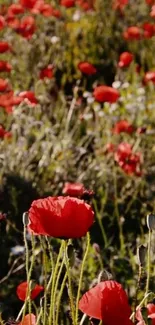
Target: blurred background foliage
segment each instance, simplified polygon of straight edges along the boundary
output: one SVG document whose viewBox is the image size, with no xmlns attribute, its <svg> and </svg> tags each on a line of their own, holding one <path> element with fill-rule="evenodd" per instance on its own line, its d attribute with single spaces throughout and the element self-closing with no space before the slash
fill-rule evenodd
<svg viewBox="0 0 155 325">
<path fill-rule="evenodd" d="M 19 268 L 24 262 L 23 252 L 13 252 L 11 247 L 23 246 L 22 227 L 22 214 L 29 209 L 31 202 L 35 199 L 48 196 L 61 195 L 65 182 L 82 182 L 86 188 L 94 191 L 94 198 L 90 200 L 95 210 L 96 220 L 91 232 L 91 248 L 84 275 L 87 280 L 83 285 L 83 291 L 89 288 L 103 267 L 127 288 L 130 298 L 134 298 L 136 281 L 138 276 L 138 268 L 135 256 L 137 245 L 146 243 L 147 233 L 145 218 L 147 213 L 154 211 L 155 180 L 155 99 L 154 84 L 144 86 L 143 79 L 145 72 L 155 68 L 155 37 L 131 41 L 124 39 L 123 34 L 127 27 L 135 25 L 140 27 L 146 22 L 154 23 L 153 18 L 149 17 L 150 8 L 143 0 L 131 1 L 126 6 L 122 12 L 114 10 L 110 0 L 95 0 L 95 10 L 85 11 L 78 6 L 68 9 L 61 7 L 58 2 L 52 1 L 56 8 L 61 10 L 61 18 L 35 16 L 37 29 L 30 40 L 25 39 L 10 28 L 5 29 L 0 31 L 0 38 L 9 42 L 12 46 L 13 50 L 9 53 L 0 54 L 1 60 L 6 59 L 13 67 L 8 79 L 16 94 L 22 91 L 33 90 L 39 103 L 33 106 L 26 101 L 15 107 L 9 115 L 1 106 L 0 111 L 0 124 L 13 134 L 11 138 L 0 139 L 0 211 L 7 216 L 0 224 L 0 275 L 1 281 L 0 300 L 5 315 L 16 315 L 20 305 L 15 295 L 16 285 L 25 278 L 24 268 Z M 142 156 L 142 177 L 126 175 L 115 162 L 112 153 L 107 153 L 105 148 L 108 142 L 117 146 L 120 142 L 129 142 Z M 101 104 L 94 101 L 92 93 L 95 86 L 101 84 L 112 85 L 119 89 L 121 96 L 118 102 L 114 104 Z M 146 132 L 142 134 L 135 132 L 131 135 L 125 133 L 116 135 L 112 133 L 113 126 L 119 119 L 128 119 L 136 128 L 141 127 L 146 128 Z M 76 287 L 78 282 L 79 266 L 85 242 L 80 240 L 75 242 L 76 252 L 76 265 L 72 269 Z M 131 51 L 134 55 L 134 61 L 129 68 L 122 70 L 118 68 L 119 55 L 124 51 Z M 97 72 L 94 76 L 83 76 L 78 68 L 78 62 L 87 61 L 95 65 Z M 40 70 L 51 63 L 54 70 L 54 76 L 51 80 L 47 79 L 43 80 L 39 79 Z M 40 273 L 42 256 L 38 252 L 34 278 L 38 277 Z M 98 243 L 100 249 L 99 254 L 94 248 L 93 243 Z M 152 271 L 152 291 L 154 288 L 153 282 L 155 271 L 155 267 Z M 12 1 L 3 1 L 3 5 L 10 5 Z M 137 64 L 142 68 L 137 73 Z M 52 240 L 56 248 L 59 243 Z"/>
</svg>

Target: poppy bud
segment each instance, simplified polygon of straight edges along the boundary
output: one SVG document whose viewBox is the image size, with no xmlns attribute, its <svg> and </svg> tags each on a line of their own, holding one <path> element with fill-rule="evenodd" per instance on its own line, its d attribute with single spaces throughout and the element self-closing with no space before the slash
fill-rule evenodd
<svg viewBox="0 0 155 325">
<path fill-rule="evenodd" d="M 28 212 L 24 212 L 23 215 L 23 222 L 24 226 L 27 226 L 29 222 L 29 219 Z"/>
<path fill-rule="evenodd" d="M 155 230 L 155 215 L 154 214 L 150 214 L 148 215 L 147 216 L 147 225 L 149 230 Z"/>
<path fill-rule="evenodd" d="M 94 249 L 96 254 L 98 254 L 96 255 L 100 254 L 100 246 L 96 243 L 94 243 L 93 246 Z"/>
<path fill-rule="evenodd" d="M 140 245 L 137 250 L 137 255 L 138 263 L 140 266 L 144 266 L 145 264 L 146 251 L 147 251 L 146 247 L 144 245 Z"/>
</svg>

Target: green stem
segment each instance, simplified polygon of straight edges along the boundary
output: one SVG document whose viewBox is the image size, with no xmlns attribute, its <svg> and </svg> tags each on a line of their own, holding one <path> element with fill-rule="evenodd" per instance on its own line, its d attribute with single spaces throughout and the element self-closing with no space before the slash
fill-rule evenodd
<svg viewBox="0 0 155 325">
<path fill-rule="evenodd" d="M 76 306 L 75 317 L 75 321 L 76 325 L 78 325 L 78 307 L 80 295 L 81 285 L 82 287 L 82 281 L 84 269 L 86 259 L 89 251 L 90 245 L 90 235 L 88 231 L 87 234 L 87 238 L 86 249 L 83 259 L 81 267 L 80 277 L 79 280 L 78 289 L 76 301 Z"/>
<path fill-rule="evenodd" d="M 52 323 L 53 321 L 53 325 L 56 325 L 55 324 L 55 312 L 54 299 L 53 301 L 54 295 L 54 289 L 57 275 L 59 267 L 59 263 L 61 258 L 64 247 L 64 242 L 62 239 L 62 241 L 59 252 L 55 266 L 54 272 L 52 278 L 51 294 L 50 303 L 49 320 L 49 325 L 52 325 Z"/>
<path fill-rule="evenodd" d="M 144 297 L 140 303 L 136 308 L 136 310 L 140 309 L 143 305 L 146 300 L 147 300 L 150 295 L 152 295 L 152 293 L 148 293 L 148 294 L 144 296 Z M 131 314 L 130 318 L 132 321 L 135 314 L 135 311 Z"/>
<path fill-rule="evenodd" d="M 148 251 L 147 266 L 147 275 L 146 286 L 145 295 L 147 295 L 149 291 L 150 277 L 150 266 L 151 262 L 150 258 L 151 248 L 151 229 L 149 229 L 149 233 L 148 244 Z M 147 305 L 147 300 L 146 298 L 145 305 Z"/>
<path fill-rule="evenodd" d="M 62 295 L 63 293 L 67 278 L 68 274 L 67 276 L 67 272 L 66 272 L 62 283 L 61 286 L 60 291 L 58 296 L 57 305 L 56 316 L 56 320 L 55 325 L 60 325 L 58 324 L 59 316 L 59 311 L 61 300 Z"/>
<path fill-rule="evenodd" d="M 75 318 L 74 309 L 75 311 L 74 305 L 73 294 L 72 287 L 71 274 L 70 269 L 69 260 L 67 252 L 67 246 L 68 244 L 66 240 L 65 242 L 65 262 L 66 268 L 68 279 L 68 291 L 70 302 L 71 314 L 72 320 L 72 324 L 75 325 L 76 325 Z"/>
<path fill-rule="evenodd" d="M 26 270 L 27 284 L 28 286 L 26 295 L 26 299 L 24 304 L 22 308 L 23 308 L 22 318 L 22 322 L 24 318 L 26 313 L 27 303 L 29 304 L 30 297 L 30 293 L 29 276 L 29 260 L 30 258 L 29 253 L 29 249 L 27 240 L 26 236 L 27 232 L 27 226 L 28 225 L 24 224 L 24 236 L 25 252 L 25 264 Z M 32 253 L 33 255 L 33 252 Z"/>
<path fill-rule="evenodd" d="M 47 280 L 47 275 L 48 271 L 47 266 L 47 261 L 48 263 L 47 257 L 46 250 L 49 243 L 47 239 L 47 241 L 44 240 L 45 238 L 41 236 L 40 237 L 40 241 L 43 251 L 43 261 L 44 269 L 43 267 L 44 271 L 44 286 L 45 290 L 44 292 L 43 311 L 43 325 L 46 325 L 47 321 L 46 322 L 47 312 L 47 298 L 48 288 L 49 288 L 48 286 L 49 282 L 52 283 L 49 281 L 48 283 Z M 52 266 L 51 275 L 53 275 L 53 268 Z M 52 257 L 52 263 L 51 263 L 53 267 L 53 255 Z M 50 254 L 52 254 L 51 251 Z"/>
<path fill-rule="evenodd" d="M 53 297 L 53 303 L 56 307 L 56 296 L 57 290 L 59 283 L 60 277 L 64 266 L 65 258 L 66 257 L 64 257 L 59 270 L 55 284 L 54 288 Z M 60 291 L 61 293 L 61 288 Z"/>
<path fill-rule="evenodd" d="M 122 223 L 120 219 L 120 216 L 118 206 L 118 201 L 117 184 L 117 177 L 115 169 L 114 172 L 114 196 L 115 194 L 114 202 L 115 214 L 117 218 L 117 221 L 119 229 L 119 233 L 120 247 L 120 252 L 122 256 L 125 256 L 125 247 L 123 233 Z"/>
<path fill-rule="evenodd" d="M 108 241 L 107 238 L 106 233 L 103 226 L 101 216 L 98 210 L 96 201 L 94 200 L 93 199 L 93 203 L 95 211 L 96 217 L 98 221 L 98 222 L 102 235 L 105 247 L 109 246 L 108 245 Z"/>
</svg>

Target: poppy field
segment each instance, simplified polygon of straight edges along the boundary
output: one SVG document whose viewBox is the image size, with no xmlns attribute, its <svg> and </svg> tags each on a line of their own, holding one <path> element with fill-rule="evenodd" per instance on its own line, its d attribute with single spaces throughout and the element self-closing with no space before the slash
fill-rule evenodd
<svg viewBox="0 0 155 325">
<path fill-rule="evenodd" d="M 0 325 L 155 325 L 155 173 L 155 0 L 0 0 L 0 7 Z"/>
</svg>

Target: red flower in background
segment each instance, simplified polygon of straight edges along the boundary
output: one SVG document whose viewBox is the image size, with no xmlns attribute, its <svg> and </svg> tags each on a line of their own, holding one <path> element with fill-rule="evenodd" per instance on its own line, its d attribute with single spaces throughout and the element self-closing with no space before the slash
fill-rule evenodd
<svg viewBox="0 0 155 325">
<path fill-rule="evenodd" d="M 16 293 L 17 295 L 20 300 L 25 301 L 27 294 L 28 287 L 28 283 L 26 281 L 21 283 L 17 286 Z M 44 290 L 45 289 L 41 286 L 37 284 L 36 284 L 32 290 L 31 291 L 30 297 L 33 301 L 40 293 L 40 292 Z"/>
<path fill-rule="evenodd" d="M 29 103 L 33 104 L 37 104 L 38 102 L 38 100 L 37 100 L 33 91 L 24 91 L 20 93 L 19 92 L 19 97 L 23 99 L 27 99 Z"/>
<path fill-rule="evenodd" d="M 36 4 L 38 1 L 36 0 L 21 0 L 19 1 L 22 6 L 23 7 L 28 9 L 32 9 Z"/>
<path fill-rule="evenodd" d="M 114 134 L 121 134 L 119 133 L 124 132 L 130 134 L 134 132 L 134 127 L 126 120 L 121 120 L 117 122 L 114 127 L 112 131 L 113 131 Z"/>
<path fill-rule="evenodd" d="M 152 5 L 155 1 L 153 0 L 145 0 L 147 4 Z"/>
<path fill-rule="evenodd" d="M 81 196 L 84 194 L 85 189 L 83 184 L 81 183 L 72 183 L 66 182 L 63 189 L 63 193 L 67 195 L 76 197 Z"/>
<path fill-rule="evenodd" d="M 4 136 L 6 132 L 4 128 L 3 129 L 2 125 L 0 125 L 0 138 L 4 138 Z"/>
<path fill-rule="evenodd" d="M 19 325 L 36 325 L 37 321 L 36 323 L 36 316 L 35 315 L 31 313 L 32 314 L 25 315 L 24 319 L 22 319 L 24 320 L 20 322 Z"/>
<path fill-rule="evenodd" d="M 113 3 L 113 9 L 116 10 L 117 9 L 122 11 L 123 8 L 124 10 L 124 7 L 128 4 L 129 0 L 114 0 Z"/>
<path fill-rule="evenodd" d="M 150 16 L 153 18 L 155 18 L 155 5 L 153 5 L 151 9 Z"/>
<path fill-rule="evenodd" d="M 115 145 L 112 143 L 107 143 L 104 148 L 105 149 L 105 153 L 113 153 L 115 150 Z"/>
<path fill-rule="evenodd" d="M 11 48 L 9 44 L 7 43 L 9 42 L 1 41 L 0 42 L 0 53 L 3 53 L 11 50 Z"/>
<path fill-rule="evenodd" d="M 141 37 L 141 31 L 139 27 L 135 26 L 132 26 L 128 28 L 127 29 L 123 34 L 124 38 L 127 40 L 139 40 Z"/>
<path fill-rule="evenodd" d="M 60 238 L 78 238 L 86 235 L 87 232 L 93 223 L 94 219 L 94 213 L 90 205 L 87 204 L 82 200 L 75 198 L 67 197 L 63 197 L 50 197 L 33 201 L 31 206 L 29 210 L 29 223 L 28 228 L 32 231 L 37 235 L 45 235 Z"/>
<path fill-rule="evenodd" d="M 93 94 L 96 100 L 100 102 L 104 102 L 115 103 L 118 99 L 120 95 L 118 90 L 114 89 L 114 88 L 102 85 L 97 87 L 96 87 Z"/>
<path fill-rule="evenodd" d="M 87 75 L 91 75 L 95 74 L 97 70 L 96 69 L 91 63 L 87 62 L 80 62 L 78 65 L 79 70 L 83 73 Z"/>
<path fill-rule="evenodd" d="M 12 4 L 8 7 L 8 11 L 7 14 L 8 16 L 12 16 L 20 14 L 23 14 L 24 13 L 24 9 L 22 5 L 17 3 L 15 4 L 16 3 Z"/>
<path fill-rule="evenodd" d="M 18 28 L 17 27 L 17 32 L 25 38 L 30 39 L 34 33 L 36 29 L 35 21 L 34 17 L 30 16 L 25 16 L 27 17 L 23 17 Z"/>
<path fill-rule="evenodd" d="M 132 151 L 132 147 L 130 144 L 123 142 L 119 144 L 116 151 L 114 155 L 115 160 L 118 164 L 124 171 L 125 173 L 130 175 L 134 174 L 138 176 L 141 176 L 141 154 L 139 153 L 135 153 Z"/>
<path fill-rule="evenodd" d="M 0 61 L 0 72 L 10 72 L 12 68 L 11 64 L 10 64 L 6 61 Z"/>
<path fill-rule="evenodd" d="M 6 24 L 5 20 L 3 16 L 0 16 L 0 30 L 2 30 L 6 25 Z"/>
<path fill-rule="evenodd" d="M 120 55 L 119 60 L 118 66 L 121 68 L 126 67 L 128 67 L 130 65 L 133 60 L 133 54 L 132 54 L 129 52 L 124 52 Z"/>
<path fill-rule="evenodd" d="M 155 83 L 155 71 L 149 71 L 147 72 L 146 72 L 144 77 L 143 80 L 144 84 L 146 84 L 150 82 L 151 81 L 153 83 Z"/>
<path fill-rule="evenodd" d="M 68 8 L 74 7 L 75 5 L 75 0 L 61 0 L 61 3 L 60 4 L 65 7 Z"/>
<path fill-rule="evenodd" d="M 155 33 L 155 25 L 147 22 L 145 22 L 142 27 L 144 31 L 143 37 L 144 36 L 146 38 L 151 38 Z"/>
<path fill-rule="evenodd" d="M 147 303 L 147 308 L 148 318 L 151 319 L 152 319 L 151 324 L 151 325 L 155 325 L 155 304 L 151 303 L 149 303 L 148 305 Z M 140 309 L 139 308 L 136 312 L 136 318 L 138 321 L 137 325 L 145 325 L 145 320 L 144 322 L 143 317 Z"/>
<path fill-rule="evenodd" d="M 16 30 L 18 30 L 20 26 L 20 20 L 14 16 L 9 16 L 6 18 L 7 26 L 8 26 L 13 29 Z"/>
<path fill-rule="evenodd" d="M 84 313 L 91 317 L 101 320 L 106 325 L 111 325 L 115 324 L 124 325 L 133 325 L 132 321 L 129 320 L 130 315 L 131 311 L 126 293 L 122 287 L 118 282 L 111 280 L 107 281 L 101 282 L 84 294 L 81 299 L 79 303 L 79 309 Z"/>
<path fill-rule="evenodd" d="M 1 79 L 0 77 L 0 92 L 3 92 L 7 90 L 8 88 L 8 81 L 4 79 Z"/>
<path fill-rule="evenodd" d="M 48 66 L 41 70 L 40 73 L 40 79 L 48 78 L 51 79 L 53 78 L 53 69 L 52 65 L 48 65 Z"/>
<path fill-rule="evenodd" d="M 12 91 L 10 91 L 5 94 L 0 95 L 0 106 L 4 107 L 7 113 L 11 113 L 14 106 L 14 105 L 18 105 L 24 100 L 18 96 L 14 96 L 14 92 Z"/>
<path fill-rule="evenodd" d="M 84 11 L 86 11 L 94 9 L 94 2 L 96 1 L 92 0 L 93 1 L 87 0 L 77 0 L 76 3 L 77 5 L 81 7 Z"/>
</svg>

